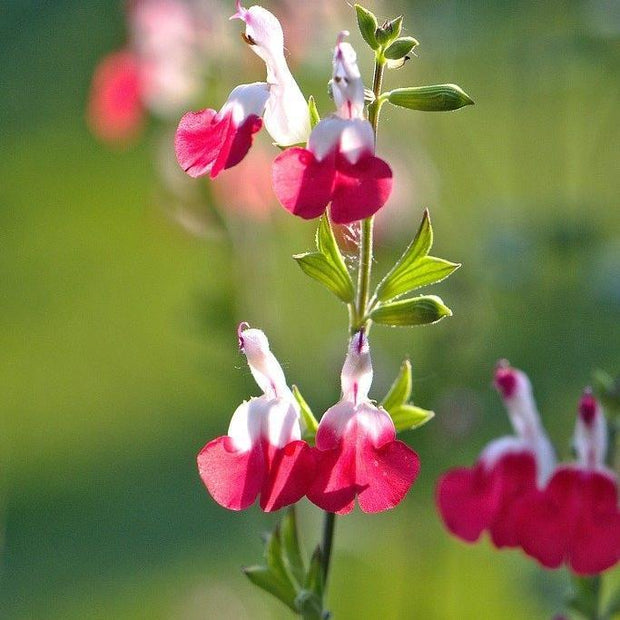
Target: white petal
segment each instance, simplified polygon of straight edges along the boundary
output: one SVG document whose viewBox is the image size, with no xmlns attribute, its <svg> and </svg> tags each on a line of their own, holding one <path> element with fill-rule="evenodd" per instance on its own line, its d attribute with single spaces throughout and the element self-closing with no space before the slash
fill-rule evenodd
<svg viewBox="0 0 620 620">
<path fill-rule="evenodd" d="M 292 441 L 301 439 L 301 431 L 298 413 L 291 402 L 288 398 L 279 398 L 268 401 L 270 402 L 264 413 L 261 432 L 263 438 L 267 439 L 270 444 L 276 447 L 283 447 Z"/>
<path fill-rule="evenodd" d="M 347 159 L 351 164 L 357 163 L 361 156 L 369 153 L 374 155 L 374 133 L 371 125 L 368 121 L 359 119 L 346 121 L 341 135 L 340 146 L 340 151 Z"/>
<path fill-rule="evenodd" d="M 364 332 L 360 331 L 351 338 L 348 351 L 341 374 L 341 380 L 343 399 L 356 404 L 367 401 L 368 397 L 368 393 L 372 383 L 373 373 L 368 340 Z"/>
<path fill-rule="evenodd" d="M 238 126 L 251 115 L 262 116 L 270 94 L 269 84 L 261 82 L 248 84 L 242 84 L 233 89 L 224 105 L 219 112 L 221 116 L 229 110 L 232 110 L 232 118 L 234 123 Z"/>
<path fill-rule="evenodd" d="M 341 33 L 334 51 L 331 88 L 338 115 L 347 119 L 364 118 L 364 88 L 357 62 L 356 52 L 350 44 L 341 40 L 345 33 Z"/>
<path fill-rule="evenodd" d="M 286 71 L 282 70 L 278 73 L 276 82 L 270 83 L 270 96 L 267 102 L 264 117 L 265 128 L 278 145 L 287 146 L 306 142 L 310 133 L 310 124 L 308 106 L 306 101 L 297 84 L 286 66 Z"/>
<path fill-rule="evenodd" d="M 587 393 L 581 398 L 573 442 L 579 463 L 585 467 L 595 469 L 603 465 L 607 449 L 608 436 L 606 419 L 600 404 L 591 394 Z"/>
<path fill-rule="evenodd" d="M 331 116 L 321 120 L 313 129 L 308 141 L 308 148 L 314 155 L 317 160 L 320 161 L 333 151 L 339 148 L 342 133 L 348 122 L 335 116 Z"/>
<path fill-rule="evenodd" d="M 253 398 L 249 401 L 244 401 L 235 411 L 231 419 L 227 433 L 232 439 L 236 449 L 244 452 L 250 450 L 260 438 L 263 421 L 269 409 L 270 404 L 270 400 L 264 397 Z"/>
<path fill-rule="evenodd" d="M 266 336 L 261 330 L 249 328 L 243 329 L 246 324 L 241 324 L 238 333 L 240 347 L 245 354 L 253 376 L 259 386 L 268 397 L 288 396 L 290 393 L 281 366 L 269 348 L 269 344 Z"/>
</svg>

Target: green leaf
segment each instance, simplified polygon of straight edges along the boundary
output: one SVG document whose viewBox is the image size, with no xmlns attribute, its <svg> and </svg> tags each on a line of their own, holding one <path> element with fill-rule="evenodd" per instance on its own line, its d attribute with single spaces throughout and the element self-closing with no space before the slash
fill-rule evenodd
<svg viewBox="0 0 620 620">
<path fill-rule="evenodd" d="M 318 423 L 305 399 L 304 399 L 296 385 L 292 385 L 292 391 L 295 398 L 300 407 L 302 418 L 305 424 L 307 431 L 304 438 L 307 439 L 314 439 L 318 427 Z"/>
<path fill-rule="evenodd" d="M 394 326 L 411 326 L 435 323 L 445 317 L 453 315 L 451 310 L 443 304 L 443 302 L 438 296 L 431 295 L 429 296 L 422 296 L 381 305 L 371 312 L 370 317 L 373 321 L 379 324 Z"/>
<path fill-rule="evenodd" d="M 297 608 L 295 602 L 296 595 L 295 590 L 290 582 L 283 581 L 280 577 L 275 574 L 267 566 L 252 566 L 242 568 L 243 573 L 249 578 L 252 583 L 276 597 L 294 611 L 297 612 Z"/>
<path fill-rule="evenodd" d="M 394 105 L 414 110 L 427 111 L 448 111 L 455 110 L 467 105 L 474 105 L 473 101 L 459 86 L 452 84 L 441 84 L 429 86 L 401 88 L 393 90 L 385 94 L 388 101 Z"/>
<path fill-rule="evenodd" d="M 385 22 L 382 26 L 378 28 L 375 34 L 376 39 L 380 46 L 388 46 L 399 37 L 401 32 L 403 19 L 402 15 L 396 18 Z"/>
<path fill-rule="evenodd" d="M 326 213 L 321 218 L 316 235 L 316 244 L 318 251 L 293 256 L 303 271 L 312 278 L 320 282 L 341 299 L 344 303 L 351 303 L 354 298 L 354 286 L 339 249 Z"/>
<path fill-rule="evenodd" d="M 599 574 L 593 577 L 578 577 L 573 575 L 571 580 L 574 588 L 572 595 L 567 602 L 569 607 L 581 613 L 587 618 L 599 618 L 599 606 L 601 586 L 601 578 Z"/>
<path fill-rule="evenodd" d="M 380 46 L 375 35 L 378 27 L 378 22 L 376 16 L 367 9 L 358 4 L 355 4 L 355 8 L 357 16 L 358 27 L 363 38 L 370 47 L 375 50 Z"/>
<path fill-rule="evenodd" d="M 401 432 L 405 430 L 411 430 L 420 427 L 434 417 L 435 413 L 410 404 L 403 404 L 388 411 L 394 423 L 397 432 Z"/>
<path fill-rule="evenodd" d="M 265 558 L 267 563 L 267 567 L 275 574 L 285 580 L 291 581 L 283 559 L 280 524 L 277 524 L 272 533 L 268 535 L 265 546 Z"/>
<path fill-rule="evenodd" d="M 428 210 L 425 210 L 420 227 L 414 239 L 397 263 L 378 285 L 374 296 L 380 301 L 389 301 L 423 286 L 441 281 L 447 277 L 461 265 L 427 255 L 433 243 L 433 233 Z"/>
<path fill-rule="evenodd" d="M 317 546 L 312 556 L 304 585 L 304 589 L 314 593 L 322 600 L 324 592 L 324 579 L 322 563 L 322 555 L 320 546 Z"/>
<path fill-rule="evenodd" d="M 412 382 L 411 363 L 407 358 L 403 362 L 396 378 L 387 394 L 381 402 L 380 405 L 389 412 L 397 407 L 406 403 L 410 399 L 412 388 Z"/>
<path fill-rule="evenodd" d="M 390 44 L 388 48 L 385 50 L 384 55 L 387 59 L 394 60 L 398 60 L 403 58 L 409 54 L 413 48 L 419 44 L 415 38 L 411 37 L 400 37 Z"/>
<path fill-rule="evenodd" d="M 280 522 L 280 533 L 282 548 L 282 557 L 285 566 L 296 582 L 297 586 L 300 587 L 304 584 L 305 578 L 305 569 L 300 547 L 297 527 L 295 506 L 290 506 L 285 515 Z"/>
<path fill-rule="evenodd" d="M 313 128 L 317 125 L 320 120 L 320 118 L 314 97 L 311 95 L 308 100 L 308 107 L 310 119 L 311 128 Z"/>
</svg>

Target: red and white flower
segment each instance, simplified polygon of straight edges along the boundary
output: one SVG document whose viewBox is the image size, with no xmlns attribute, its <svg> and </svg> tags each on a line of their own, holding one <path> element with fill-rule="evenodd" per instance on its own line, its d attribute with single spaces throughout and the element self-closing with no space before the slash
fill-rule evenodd
<svg viewBox="0 0 620 620">
<path fill-rule="evenodd" d="M 351 340 L 341 376 L 342 390 L 342 399 L 322 416 L 317 432 L 315 453 L 317 462 L 316 474 L 306 496 L 321 509 L 339 514 L 347 514 L 353 509 L 356 496 L 361 510 L 368 513 L 380 512 L 395 507 L 405 496 L 418 474 L 420 465 L 418 455 L 403 442 L 397 441 L 395 427 L 388 413 L 383 409 L 374 405 L 368 398 L 373 373 L 368 342 L 364 332 L 359 332 Z"/>
<path fill-rule="evenodd" d="M 529 495 L 522 504 L 518 527 L 519 542 L 526 553 L 535 558 L 545 567 L 556 568 L 565 563 L 576 573 L 582 575 L 595 575 L 613 566 L 620 560 L 620 512 L 618 508 L 617 480 L 614 472 L 605 467 L 604 461 L 607 445 L 607 432 L 605 418 L 600 405 L 590 393 L 586 392 L 580 401 L 574 443 L 578 461 L 570 465 L 560 465 L 556 468 L 545 489 Z"/>
<path fill-rule="evenodd" d="M 537 488 L 543 487 L 551 472 L 554 462 L 554 451 L 540 422 L 529 380 L 523 372 L 501 363 L 498 367 L 495 376 L 495 384 L 503 399 L 516 434 L 494 440 L 485 447 L 473 468 L 460 467 L 449 471 L 440 478 L 436 494 L 439 511 L 446 526 L 453 534 L 468 542 L 475 542 L 484 530 L 488 530 L 495 547 L 518 546 L 519 540 L 516 527 L 517 505 L 524 496 Z"/>
<path fill-rule="evenodd" d="M 339 37 L 334 53 L 331 89 L 336 107 L 336 113 L 320 121 L 313 130 L 305 148 L 297 147 L 285 150 L 276 158 L 273 168 L 273 178 L 274 190 L 280 202 L 288 211 L 305 219 L 312 219 L 320 216 L 331 201 L 330 215 L 335 223 L 344 224 L 369 217 L 384 205 L 390 194 L 392 186 L 392 173 L 388 164 L 374 155 L 375 149 L 375 139 L 372 127 L 364 117 L 364 88 L 357 62 L 357 56 L 351 45 L 342 40 L 347 33 L 343 32 Z"/>
<path fill-rule="evenodd" d="M 179 164 L 189 175 L 195 177 L 207 174 L 214 178 L 223 170 L 233 166 L 244 158 L 252 144 L 253 136 L 264 125 L 276 143 L 282 146 L 288 146 L 306 141 L 310 130 L 308 107 L 305 100 L 287 65 L 284 54 L 284 40 L 281 25 L 274 15 L 260 6 L 244 7 L 237 0 L 237 11 L 230 19 L 242 19 L 245 23 L 244 39 L 255 53 L 266 62 L 267 81 L 241 85 L 234 89 L 219 112 L 209 109 L 185 114 L 179 124 L 175 140 L 175 150 Z"/>
<path fill-rule="evenodd" d="M 266 511 L 273 511 L 296 502 L 303 497 L 314 475 L 314 456 L 308 444 L 300 439 L 302 435 L 299 408 L 286 382 L 281 366 L 271 351 L 265 333 L 242 323 L 238 330 L 240 348 L 245 354 L 253 376 L 264 394 L 241 404 L 233 414 L 227 434 L 208 443 L 198 455 L 197 459 L 200 476 L 216 503 L 233 510 L 241 510 L 250 506 L 260 494 L 260 507 Z"/>
</svg>

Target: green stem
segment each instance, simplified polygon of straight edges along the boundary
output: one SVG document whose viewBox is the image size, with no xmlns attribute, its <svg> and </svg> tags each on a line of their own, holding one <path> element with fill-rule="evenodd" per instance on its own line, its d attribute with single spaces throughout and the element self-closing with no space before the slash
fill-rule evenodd
<svg viewBox="0 0 620 620">
<path fill-rule="evenodd" d="M 367 327 L 368 320 L 367 315 L 371 277 L 373 254 L 373 215 L 361 222 L 359 250 L 359 260 L 356 305 L 356 319 L 350 326 L 351 334 Z M 376 99 L 369 105 L 368 114 L 368 119 L 373 129 L 376 144 L 380 111 L 384 101 L 380 98 L 385 65 L 385 60 L 381 54 L 376 55 L 373 79 L 373 93 Z"/>
<path fill-rule="evenodd" d="M 324 516 L 322 541 L 321 548 L 321 560 L 324 584 L 325 590 L 326 588 L 327 580 L 331 557 L 335 524 L 335 513 L 326 512 Z"/>
</svg>

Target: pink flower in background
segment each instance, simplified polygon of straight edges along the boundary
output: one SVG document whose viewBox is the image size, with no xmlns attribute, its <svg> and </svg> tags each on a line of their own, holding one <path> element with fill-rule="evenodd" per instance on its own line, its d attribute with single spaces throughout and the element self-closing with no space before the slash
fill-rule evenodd
<svg viewBox="0 0 620 620">
<path fill-rule="evenodd" d="M 615 474 L 603 465 L 607 446 L 607 432 L 605 418 L 599 404 L 590 393 L 586 392 L 580 401 L 574 443 L 578 460 L 575 464 L 557 466 L 545 489 L 530 494 L 523 503 L 518 526 L 519 541 L 525 552 L 536 559 L 545 567 L 556 568 L 565 562 L 576 574 L 587 575 L 597 574 L 615 565 L 620 559 L 620 512 L 618 508 L 617 480 Z"/>
<path fill-rule="evenodd" d="M 312 219 L 320 216 L 331 202 L 330 215 L 336 224 L 345 224 L 368 217 L 384 205 L 390 194 L 392 186 L 392 171 L 386 162 L 374 156 L 375 142 L 372 126 L 364 117 L 364 88 L 357 62 L 356 53 L 350 44 L 343 42 L 343 36 L 349 33 L 341 33 L 334 52 L 333 63 L 332 91 L 337 110 L 335 114 L 320 121 L 312 131 L 306 148 L 296 147 L 284 151 L 276 158 L 273 168 L 273 183 L 275 192 L 280 202 L 288 211 L 305 219 Z"/>
<path fill-rule="evenodd" d="M 356 496 L 362 511 L 370 513 L 380 512 L 395 507 L 404 497 L 418 475 L 420 465 L 418 455 L 404 443 L 395 439 L 396 433 L 394 425 L 389 415 L 385 410 L 374 405 L 368 398 L 373 375 L 368 340 L 363 332 L 358 332 L 351 340 L 341 376 L 342 388 L 342 399 L 324 414 L 319 425 L 316 437 L 317 472 L 306 496 L 323 510 L 340 514 L 347 514 L 353 509 Z"/>
<path fill-rule="evenodd" d="M 199 94 L 202 83 L 202 63 L 204 52 L 199 38 L 204 29 L 204 21 L 191 4 L 180 0 L 137 0 L 129 4 L 128 23 L 130 31 L 129 41 L 126 47 L 105 57 L 95 71 L 91 88 L 87 114 L 89 125 L 94 134 L 106 142 L 126 142 L 138 136 L 147 111 L 163 118 L 176 117 L 180 109 L 189 105 Z"/>
<path fill-rule="evenodd" d="M 197 459 L 200 476 L 215 501 L 226 508 L 240 510 L 249 507 L 260 494 L 260 507 L 266 511 L 273 511 L 296 502 L 303 497 L 314 475 L 314 457 L 308 444 L 301 440 L 301 430 L 299 408 L 286 382 L 280 365 L 270 350 L 267 339 L 263 332 L 241 323 L 239 327 L 239 345 L 246 356 L 253 376 L 264 395 L 241 404 L 233 414 L 227 434 L 208 443 L 198 455 Z"/>
<path fill-rule="evenodd" d="M 139 133 L 144 117 L 144 108 L 141 97 L 139 63 L 135 54 L 128 49 L 107 55 L 96 69 L 93 78 L 87 114 L 87 120 L 92 131 L 105 142 L 122 142 L 131 140 Z"/>
<path fill-rule="evenodd" d="M 276 17 L 264 8 L 256 5 L 246 9 L 237 1 L 237 12 L 231 17 L 243 20 L 246 26 L 244 38 L 254 52 L 265 61 L 267 72 L 267 81 L 241 85 L 234 89 L 219 112 L 209 109 L 185 114 L 179 124 L 175 140 L 175 150 L 179 164 L 189 175 L 195 177 L 208 174 L 214 179 L 222 170 L 232 167 L 241 161 L 251 147 L 254 134 L 262 128 L 263 122 L 267 130 L 277 144 L 287 146 L 306 141 L 310 128 L 307 104 L 287 65 L 284 55 L 284 41 L 282 29 Z"/>
<path fill-rule="evenodd" d="M 486 446 L 473 468 L 460 467 L 449 471 L 440 478 L 436 493 L 439 512 L 447 528 L 455 535 L 468 542 L 475 542 L 484 531 L 488 530 L 495 547 L 517 546 L 519 542 L 515 522 L 518 503 L 526 494 L 544 485 L 550 474 L 554 463 L 554 452 L 539 419 L 529 380 L 522 371 L 500 364 L 495 373 L 495 384 L 503 399 L 516 435 L 496 439 Z"/>
</svg>

